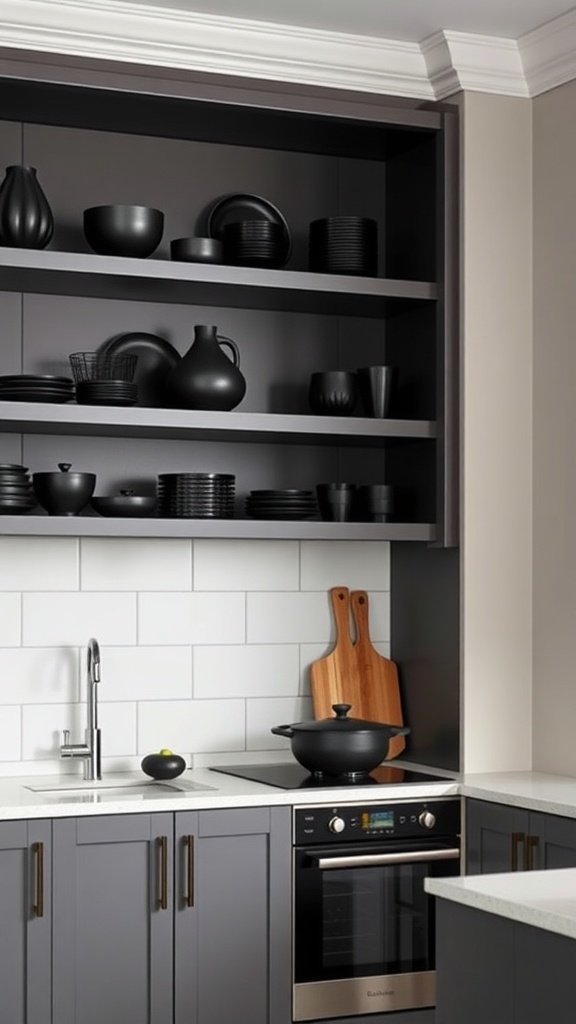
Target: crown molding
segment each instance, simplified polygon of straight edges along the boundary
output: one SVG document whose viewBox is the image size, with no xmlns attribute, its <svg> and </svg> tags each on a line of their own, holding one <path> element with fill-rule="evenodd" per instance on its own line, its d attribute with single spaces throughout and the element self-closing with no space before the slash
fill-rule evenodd
<svg viewBox="0 0 576 1024">
<path fill-rule="evenodd" d="M 0 0 L 0 47 L 94 59 L 216 73 L 432 100 L 445 98 L 462 89 L 510 96 L 531 97 L 576 78 L 576 8 L 517 40 L 442 30 L 423 40 L 421 44 L 197 13 L 122 0 Z"/>
</svg>

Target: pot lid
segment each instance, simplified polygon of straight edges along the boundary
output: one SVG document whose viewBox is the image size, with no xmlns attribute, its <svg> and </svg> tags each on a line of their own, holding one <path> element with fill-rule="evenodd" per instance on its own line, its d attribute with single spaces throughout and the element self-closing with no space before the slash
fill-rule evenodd
<svg viewBox="0 0 576 1024">
<path fill-rule="evenodd" d="M 316 732 L 320 731 L 345 732 L 363 732 L 389 730 L 392 726 L 383 723 L 348 717 L 348 713 L 352 706 L 348 704 L 336 704 L 331 706 L 335 714 L 332 718 L 296 723 L 289 727 L 295 732 Z"/>
</svg>

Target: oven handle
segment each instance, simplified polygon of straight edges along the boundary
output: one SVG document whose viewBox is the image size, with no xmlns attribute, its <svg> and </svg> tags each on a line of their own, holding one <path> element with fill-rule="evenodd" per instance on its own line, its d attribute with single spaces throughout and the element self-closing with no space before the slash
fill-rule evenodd
<svg viewBox="0 0 576 1024">
<path fill-rule="evenodd" d="M 442 849 L 408 852 L 386 853 L 343 856 L 316 857 L 312 855 L 311 859 L 315 860 L 317 867 L 321 870 L 327 870 L 358 867 L 365 867 L 394 864 L 405 864 L 432 861 L 452 860 L 459 859 L 461 852 L 459 848 L 446 848 Z"/>
</svg>

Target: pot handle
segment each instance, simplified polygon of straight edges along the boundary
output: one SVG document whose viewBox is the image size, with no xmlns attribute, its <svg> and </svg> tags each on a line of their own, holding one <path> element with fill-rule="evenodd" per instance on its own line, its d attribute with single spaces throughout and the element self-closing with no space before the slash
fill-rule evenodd
<svg viewBox="0 0 576 1024">
<path fill-rule="evenodd" d="M 401 736 L 409 734 L 411 731 L 410 727 L 404 726 L 394 726 L 392 725 L 388 727 L 391 736 Z"/>
<path fill-rule="evenodd" d="M 293 726 L 289 725 L 282 725 L 275 727 L 271 728 L 271 732 L 276 735 L 279 735 L 288 738 L 292 738 L 294 734 Z"/>
<path fill-rule="evenodd" d="M 217 335 L 217 341 L 220 346 L 229 348 L 232 353 L 232 361 L 235 367 L 239 368 L 240 360 L 239 350 L 237 344 L 231 339 L 224 336 Z"/>
</svg>

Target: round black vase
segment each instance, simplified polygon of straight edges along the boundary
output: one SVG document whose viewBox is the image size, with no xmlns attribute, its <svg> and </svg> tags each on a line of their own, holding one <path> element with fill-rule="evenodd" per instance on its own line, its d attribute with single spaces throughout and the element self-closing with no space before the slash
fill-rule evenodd
<svg viewBox="0 0 576 1024">
<path fill-rule="evenodd" d="M 219 336 L 216 327 L 211 325 L 196 325 L 194 329 L 194 343 L 181 360 L 171 371 L 165 380 L 165 395 L 167 404 L 173 408 L 228 411 L 236 407 L 245 395 L 246 381 L 239 367 L 239 354 L 237 344 L 230 339 Z M 226 346 L 232 354 L 232 360 L 221 350 Z"/>
<path fill-rule="evenodd" d="M 0 245 L 32 249 L 44 249 L 52 237 L 54 226 L 54 220 L 49 204 L 36 176 L 36 168 L 29 166 L 13 165 L 6 168 L 6 175 L 0 187 Z"/>
</svg>

